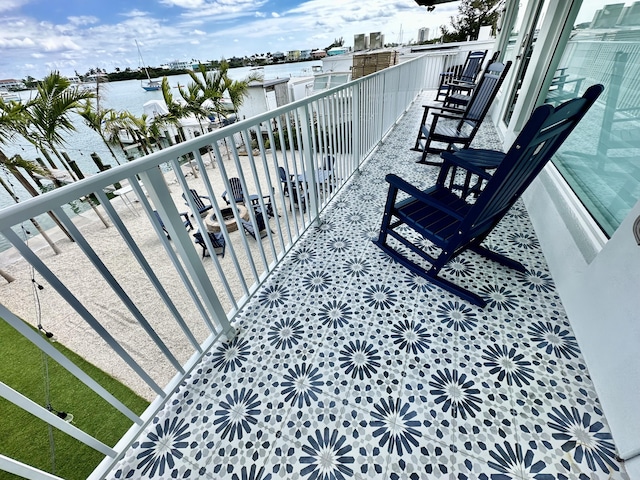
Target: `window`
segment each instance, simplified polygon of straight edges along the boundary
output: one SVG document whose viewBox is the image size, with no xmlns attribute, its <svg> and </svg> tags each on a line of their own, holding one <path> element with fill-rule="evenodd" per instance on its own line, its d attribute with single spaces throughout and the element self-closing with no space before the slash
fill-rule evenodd
<svg viewBox="0 0 640 480">
<path fill-rule="evenodd" d="M 605 1 L 597 0 L 583 3 L 560 63 L 544 102 L 555 104 L 582 94 L 592 84 L 603 83 L 605 91 L 555 156 L 554 163 L 577 195 L 607 235 L 611 236 L 640 197 L 640 89 L 637 84 L 640 77 L 640 1 L 605 5 Z"/>
</svg>

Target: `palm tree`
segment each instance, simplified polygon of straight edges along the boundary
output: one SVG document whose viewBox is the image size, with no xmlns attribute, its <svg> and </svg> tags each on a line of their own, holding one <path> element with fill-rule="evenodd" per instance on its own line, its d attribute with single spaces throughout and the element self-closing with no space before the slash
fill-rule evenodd
<svg viewBox="0 0 640 480">
<path fill-rule="evenodd" d="M 188 72 L 193 82 L 200 91 L 204 100 L 209 100 L 212 104 L 211 111 L 218 113 L 223 110 L 222 105 L 223 96 L 227 86 L 229 64 L 223 60 L 217 70 L 207 72 L 205 65 L 200 64 L 198 71 L 202 77 L 201 79 L 193 70 Z"/>
<path fill-rule="evenodd" d="M 198 71 L 202 77 L 201 79 L 195 72 L 188 72 L 193 81 L 199 88 L 204 98 L 211 101 L 212 105 L 211 110 L 218 115 L 226 116 L 227 111 L 223 103 L 224 96 L 228 96 L 234 107 L 234 113 L 237 114 L 237 110 L 242 103 L 247 94 L 249 85 L 251 82 L 264 79 L 259 73 L 252 73 L 243 80 L 232 80 L 228 75 L 229 64 L 224 60 L 218 69 L 208 73 L 205 66 L 201 64 Z"/>
<path fill-rule="evenodd" d="M 24 116 L 22 110 L 18 104 L 8 105 L 0 99 L 0 144 L 4 144 L 15 132 L 24 132 Z M 9 158 L 0 149 L 0 167 L 13 174 L 24 187 L 34 189 L 19 172 L 18 167 L 22 168 L 31 172 L 43 175 L 48 175 L 45 171 L 36 164 L 25 161 L 20 157 L 16 156 Z M 29 219 L 42 237 L 50 246 L 55 254 L 59 254 L 60 250 L 50 238 L 35 219 Z M 7 192 L 17 204 L 19 199 L 11 187 L 0 177 L 0 184 Z M 52 212 L 48 212 L 54 221 L 59 224 L 58 219 L 54 216 Z M 1 275 L 9 282 L 12 281 L 12 276 Z"/>
<path fill-rule="evenodd" d="M 174 100 L 167 77 L 163 77 L 161 88 L 164 100 L 167 106 L 168 114 L 161 116 L 160 123 L 173 125 L 177 127 L 181 141 L 186 139 L 180 120 L 181 119 L 191 115 L 191 111 L 186 105 Z M 197 178 L 197 173 L 192 162 L 188 159 L 194 178 Z"/>
<path fill-rule="evenodd" d="M 113 140 L 113 129 L 110 124 L 116 125 L 121 122 L 116 113 L 113 109 L 94 109 L 90 101 L 86 101 L 83 109 L 78 111 L 79 115 L 83 118 L 87 126 L 96 132 L 100 137 L 108 149 L 114 160 L 119 165 L 120 163 L 115 153 L 111 147 Z M 118 132 L 121 128 L 118 124 Z"/>
<path fill-rule="evenodd" d="M 61 76 L 56 70 L 47 76 L 38 84 L 36 97 L 25 104 L 25 111 L 28 116 L 30 131 L 27 139 L 31 141 L 37 148 L 42 149 L 42 145 L 46 145 L 58 158 L 62 164 L 69 172 L 73 176 L 72 172 L 55 147 L 66 143 L 62 133 L 75 132 L 75 127 L 70 117 L 70 113 L 80 109 L 82 101 L 95 98 L 95 94 L 89 91 L 82 91 L 75 87 L 71 87 L 69 80 Z"/>
<path fill-rule="evenodd" d="M 7 104 L 0 99 L 0 145 L 4 144 L 17 134 L 23 136 L 27 136 L 27 128 L 28 116 L 25 115 L 24 106 L 14 102 Z M 7 171 L 14 174 L 14 176 L 33 197 L 39 194 L 35 189 L 23 176 L 17 168 L 21 168 L 31 173 L 36 173 L 45 176 L 49 176 L 49 172 L 46 171 L 33 162 L 24 161 L 21 157 L 17 156 L 9 158 L 0 149 L 0 165 Z M 60 252 L 49 238 L 35 219 L 30 219 L 34 226 L 52 248 L 56 254 Z M 53 212 L 49 211 L 48 214 L 52 219 L 71 241 L 74 241 L 72 237 Z M 19 202 L 18 198 L 6 182 L 2 181 L 1 186 L 7 191 L 14 201 Z"/>
<path fill-rule="evenodd" d="M 207 73 L 206 67 L 200 63 L 198 71 L 202 78 L 201 78 L 194 72 L 188 72 L 193 81 L 194 89 L 196 85 L 205 99 L 204 104 L 209 103 L 209 113 L 214 113 L 219 117 L 227 117 L 228 112 L 224 105 L 224 99 L 227 95 L 233 104 L 235 114 L 247 95 L 249 84 L 253 81 L 263 79 L 260 74 L 252 73 L 243 80 L 239 81 L 231 79 L 228 75 L 229 64 L 225 61 L 222 61 L 218 69 Z M 229 151 L 225 137 L 224 141 L 228 157 Z"/>
<path fill-rule="evenodd" d="M 167 77 L 163 77 L 161 88 L 164 100 L 169 113 L 162 116 L 163 122 L 166 124 L 177 126 L 181 142 L 186 138 L 179 121 L 190 114 L 182 103 L 175 100 L 171 92 L 169 83 Z"/>
<path fill-rule="evenodd" d="M 26 118 L 26 125 L 27 135 L 22 135 L 42 152 L 44 144 L 55 154 L 71 176 L 75 178 L 73 172 L 56 149 L 56 145 L 63 145 L 65 140 L 62 134 L 75 131 L 75 127 L 70 117 L 71 113 L 80 109 L 82 101 L 95 98 L 95 94 L 89 91 L 82 91 L 75 87 L 71 87 L 69 80 L 62 76 L 56 71 L 46 76 L 38 86 L 36 97 L 25 104 L 24 111 Z M 90 199 L 89 204 L 106 228 L 109 226 L 106 220 L 95 207 Z"/>
<path fill-rule="evenodd" d="M 185 103 L 184 106 L 185 112 L 196 117 L 200 126 L 203 135 L 205 132 L 202 121 L 206 119 L 208 120 L 208 116 L 211 110 L 203 106 L 207 99 L 204 95 L 200 85 L 194 82 L 190 82 L 185 89 L 185 87 L 179 85 L 178 88 L 181 96 Z"/>
<path fill-rule="evenodd" d="M 109 110 L 105 122 L 104 133 L 108 144 L 113 145 L 118 145 L 124 151 L 124 145 L 120 137 L 121 131 L 126 129 L 130 122 L 130 118 L 131 114 L 127 111 L 119 111 Z"/>
<path fill-rule="evenodd" d="M 228 85 L 227 90 L 230 99 L 233 105 L 234 109 L 234 113 L 237 115 L 238 110 L 244 101 L 245 97 L 247 96 L 249 85 L 252 81 L 262 81 L 263 77 L 258 74 L 254 74 L 249 76 L 243 81 L 239 81 L 235 80 Z"/>
</svg>

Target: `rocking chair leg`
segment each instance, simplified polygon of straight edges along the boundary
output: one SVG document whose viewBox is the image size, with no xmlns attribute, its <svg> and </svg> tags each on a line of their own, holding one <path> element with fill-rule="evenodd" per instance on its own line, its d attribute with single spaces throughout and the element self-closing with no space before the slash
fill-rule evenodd
<svg viewBox="0 0 640 480">
<path fill-rule="evenodd" d="M 486 248 L 479 245 L 471 245 L 469 249 L 480 255 L 481 255 L 500 264 L 520 272 L 525 272 L 526 268 L 519 262 L 515 260 L 509 258 L 501 254 L 491 251 Z"/>
<path fill-rule="evenodd" d="M 439 268 L 433 268 L 429 270 L 425 270 L 399 253 L 384 242 L 384 239 L 381 238 L 373 242 L 396 261 L 411 271 L 449 292 L 460 297 L 477 306 L 484 308 L 487 303 L 482 297 L 458 285 L 438 276 Z"/>
</svg>

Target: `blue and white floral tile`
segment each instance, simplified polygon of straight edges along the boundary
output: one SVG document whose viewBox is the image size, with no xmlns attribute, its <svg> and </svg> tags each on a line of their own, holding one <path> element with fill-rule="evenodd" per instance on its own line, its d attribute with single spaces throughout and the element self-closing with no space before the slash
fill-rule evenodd
<svg viewBox="0 0 640 480">
<path fill-rule="evenodd" d="M 336 424 L 332 427 L 322 426 L 311 428 L 299 439 L 292 439 L 284 436 L 276 442 L 268 463 L 273 479 L 301 479 L 305 478 L 326 479 L 375 478 L 371 472 L 381 476 L 386 470 L 386 456 L 375 451 L 366 440 L 358 439 L 346 434 Z"/>
<path fill-rule="evenodd" d="M 411 480 L 417 479 L 421 480 L 436 479 L 450 479 L 457 473 L 462 473 L 456 469 L 456 456 L 454 452 L 455 448 L 452 444 L 446 445 L 430 439 L 422 438 L 417 440 L 417 445 L 412 450 L 401 455 L 396 455 L 389 464 L 386 477 L 392 480 L 402 480 L 406 479 Z"/>
<path fill-rule="evenodd" d="M 519 420 L 518 437 L 520 444 L 535 447 L 540 454 L 546 454 L 544 459 L 548 467 L 557 471 L 557 478 L 568 478 L 572 475 L 578 476 L 582 474 L 591 479 L 627 478 L 622 465 L 617 459 L 615 448 L 608 426 L 600 410 L 582 406 L 558 403 L 543 415 L 534 419 Z"/>
<path fill-rule="evenodd" d="M 121 462 L 114 469 L 112 478 L 201 478 L 206 472 L 206 465 L 219 439 L 209 426 L 215 415 L 214 405 L 209 398 L 202 396 L 192 401 L 170 403 L 153 420 L 151 424 L 132 445 Z"/>
<path fill-rule="evenodd" d="M 207 473 L 216 479 L 232 479 L 243 480 L 251 478 L 256 480 L 269 478 L 265 465 L 271 454 L 273 447 L 279 436 L 276 432 L 263 428 L 256 428 L 245 433 L 240 437 L 224 440 L 218 443 L 211 453 L 211 460 L 206 467 Z"/>
</svg>

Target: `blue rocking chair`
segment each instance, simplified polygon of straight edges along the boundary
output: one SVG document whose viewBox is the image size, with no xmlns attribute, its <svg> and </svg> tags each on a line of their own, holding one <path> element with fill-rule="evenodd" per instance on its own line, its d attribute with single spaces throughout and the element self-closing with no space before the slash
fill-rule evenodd
<svg viewBox="0 0 640 480">
<path fill-rule="evenodd" d="M 440 82 L 435 100 L 440 101 L 444 100 L 450 92 L 451 88 L 458 83 L 473 84 L 477 76 L 481 69 L 482 65 L 487 53 L 487 49 L 483 51 L 470 51 L 468 54 L 464 64 L 461 68 L 459 67 L 453 71 L 444 72 L 440 73 Z"/>
<path fill-rule="evenodd" d="M 542 105 L 536 109 L 491 176 L 486 170 L 463 160 L 458 153 L 446 152 L 440 154 L 444 161 L 435 185 L 423 191 L 418 189 L 395 175 L 390 174 L 385 177 L 390 185 L 379 237 L 374 243 L 393 258 L 413 272 L 476 305 L 483 307 L 487 304 L 481 296 L 440 276 L 440 271 L 449 261 L 468 250 L 521 272 L 526 269 L 522 264 L 485 248 L 480 245 L 546 164 L 602 92 L 603 85 L 594 85 L 587 90 L 583 96 L 564 103 L 555 108 L 550 105 Z M 450 173 L 456 169 L 462 169 L 485 180 L 486 184 L 474 201 L 467 201 L 468 193 L 451 186 Z M 441 251 L 438 256 L 432 256 L 415 244 L 416 234 L 425 238 Z M 397 248 L 397 244 L 410 250 L 413 258 L 418 257 L 418 263 Z M 398 192 L 404 192 L 409 197 L 397 202 Z M 466 154 L 467 158 L 473 157 L 473 149 L 467 149 Z M 393 245 L 389 243 L 389 236 L 394 240 Z"/>
<path fill-rule="evenodd" d="M 454 150 L 468 147 L 472 142 L 511 66 L 510 61 L 505 64 L 498 62 L 491 63 L 484 72 L 467 105 L 464 111 L 440 107 L 426 106 L 421 122 L 413 150 L 422 152 L 421 158 L 417 163 L 432 165 L 441 165 L 440 161 L 427 160 L 428 154 Z M 434 113 L 429 124 L 429 114 L 431 110 L 440 110 Z M 434 141 L 445 145 L 434 147 L 432 142 Z"/>
<path fill-rule="evenodd" d="M 264 238 L 267 234 L 267 225 L 265 221 L 264 217 L 262 213 L 258 208 L 254 208 L 255 220 L 257 228 L 257 233 L 252 221 L 242 219 L 241 222 L 243 229 L 246 233 L 250 235 L 256 240 L 259 238 Z"/>
</svg>

